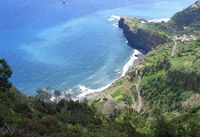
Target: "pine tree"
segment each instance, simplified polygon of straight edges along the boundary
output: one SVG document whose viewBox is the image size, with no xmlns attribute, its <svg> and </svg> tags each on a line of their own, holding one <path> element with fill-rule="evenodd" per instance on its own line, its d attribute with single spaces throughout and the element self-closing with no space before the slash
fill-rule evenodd
<svg viewBox="0 0 200 137">
<path fill-rule="evenodd" d="M 0 59 L 0 91 L 6 92 L 7 91 L 11 88 L 12 85 L 11 84 L 9 81 L 10 76 L 11 78 L 12 72 L 12 71 L 10 67 L 4 59 Z"/>
</svg>

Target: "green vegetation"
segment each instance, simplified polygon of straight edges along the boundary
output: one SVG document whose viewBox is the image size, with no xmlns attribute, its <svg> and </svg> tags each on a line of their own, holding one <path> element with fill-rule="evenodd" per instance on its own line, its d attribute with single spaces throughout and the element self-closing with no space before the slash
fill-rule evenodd
<svg viewBox="0 0 200 137">
<path fill-rule="evenodd" d="M 157 50 L 149 54 L 143 63 L 143 67 L 141 71 L 143 72 L 143 77 L 141 85 L 142 90 L 144 95 L 148 101 L 149 106 L 153 106 L 157 104 L 163 104 L 162 109 L 168 109 L 173 110 L 178 108 L 181 102 L 186 100 L 185 99 L 192 93 L 188 91 L 199 92 L 200 88 L 198 83 L 200 83 L 199 74 L 199 64 L 200 58 L 199 60 L 198 56 L 200 52 L 200 47 L 196 45 L 196 42 L 183 44 L 181 43 L 178 44 L 177 54 L 174 58 L 170 56 L 172 49 L 172 44 L 167 44 L 161 47 Z M 161 97 L 161 100 L 157 99 Z"/>
<path fill-rule="evenodd" d="M 129 72 L 128 76 L 119 80 L 120 82 L 115 83 L 112 87 L 103 93 L 114 95 L 113 98 L 125 103 L 127 105 L 117 114 L 113 120 L 124 125 L 128 125 L 128 130 L 133 132 L 130 136 L 164 137 L 200 137 L 200 68 L 200 39 L 194 40 L 194 39 L 184 43 L 178 42 L 177 43 L 174 56 L 172 56 L 174 43 L 167 43 L 158 47 L 153 51 L 148 53 L 143 62 L 138 66 Z M 132 18 L 128 18 L 128 24 L 133 26 L 133 28 L 141 29 L 146 31 L 155 32 L 165 36 L 173 38 L 175 35 L 191 34 L 195 37 L 197 37 L 199 33 L 200 12 L 200 0 L 192 6 L 178 13 L 167 23 L 150 23 L 143 20 Z M 140 89 L 143 100 L 142 110 L 140 113 L 136 112 L 138 104 L 138 95 L 136 91 L 136 85 L 138 81 L 138 77 L 136 72 L 140 71 L 140 76 L 142 79 L 140 83 Z M 126 96 L 131 97 L 133 102 L 127 103 L 121 98 Z M 119 88 L 125 86 L 129 88 Z M 98 102 L 94 103 L 98 105 Z"/>
<path fill-rule="evenodd" d="M 141 29 L 147 31 L 159 33 L 161 35 L 165 36 L 170 37 L 175 34 L 183 35 L 184 34 L 192 34 L 199 35 L 200 33 L 200 1 L 198 0 L 192 5 L 182 11 L 177 13 L 173 16 L 169 22 L 153 23 L 145 21 L 147 20 L 133 18 L 131 17 L 127 19 L 129 19 L 128 23 L 133 26 L 139 29 Z"/>
<path fill-rule="evenodd" d="M 50 102 L 43 102 L 39 96 L 35 97 L 27 97 L 18 92 L 14 87 L 7 88 L 9 87 L 6 85 L 12 85 L 7 81 L 10 76 L 11 72 L 10 68 L 4 60 L 2 60 L 1 75 L 1 81 L 3 81 L 4 85 L 1 85 L 0 94 L 0 137 L 42 137 L 46 136 L 59 137 L 112 137 L 127 137 L 127 136 L 121 125 L 116 123 L 115 121 L 109 121 L 103 117 L 100 113 L 98 113 L 94 107 L 88 106 L 86 102 L 81 103 L 72 101 L 67 101 L 63 100 L 58 103 Z"/>
<path fill-rule="evenodd" d="M 200 97 L 197 89 L 200 82 L 197 78 L 199 74 L 199 57 L 200 49 L 198 41 L 194 42 L 182 43 L 178 43 L 177 53 L 174 57 L 170 57 L 173 43 L 169 43 L 161 46 L 154 51 L 149 53 L 141 65 L 130 71 L 128 75 L 117 82 L 100 96 L 97 100 L 90 101 L 89 104 L 86 102 L 78 102 L 62 100 L 58 103 L 52 102 L 46 102 L 39 95 L 35 97 L 26 97 L 19 92 L 10 84 L 8 79 L 11 75 L 11 69 L 3 59 L 1 64 L 6 64 L 1 66 L 1 79 L 5 86 L 2 86 L 0 92 L 0 136 L 5 137 L 23 137 L 33 136 L 38 137 L 42 136 L 63 137 L 139 137 L 147 136 L 158 137 L 190 137 L 200 137 Z M 107 100 L 103 100 L 109 93 L 118 104 L 123 104 L 116 114 L 110 118 L 106 118 L 101 113 L 101 108 Z M 140 86 L 144 103 L 141 113 L 136 112 L 134 105 L 137 105 L 137 94 L 135 85 L 138 79 L 135 72 L 136 68 L 140 71 L 142 79 Z M 170 74 L 175 70 L 182 73 L 177 73 L 180 75 Z M 184 82 L 189 82 L 189 87 Z M 194 76 L 190 74 L 194 72 Z M 11 85 L 8 89 L 7 85 Z"/>
<path fill-rule="evenodd" d="M 5 60 L 1 59 L 0 60 L 0 90 L 5 92 L 7 90 L 11 87 L 11 84 L 8 79 L 10 78 L 12 74 L 12 70 L 11 69 Z"/>
<path fill-rule="evenodd" d="M 33 97 L 27 97 L 20 93 L 9 81 L 12 74 L 12 70 L 4 59 L 0 59 L 0 137 L 200 137 L 200 47 L 200 38 L 195 41 L 182 42 L 177 42 L 175 53 L 172 57 L 174 43 L 167 43 L 158 47 L 154 50 L 148 53 L 141 64 L 129 71 L 127 75 L 116 82 L 112 86 L 89 101 L 79 102 L 75 102 L 71 100 L 57 100 L 53 103 L 50 99 L 51 97 L 46 90 L 37 90 L 37 96 Z M 175 15 L 171 21 L 173 26 L 169 26 L 165 23 L 141 23 L 145 20 L 130 19 L 129 23 L 141 29 L 158 33 L 165 36 L 170 37 L 174 35 L 185 33 L 185 30 L 181 30 L 185 25 L 191 28 L 192 32 L 199 28 L 199 10 L 200 0 L 192 6 Z M 55 91 L 54 96 L 61 96 L 61 91 Z M 137 110 L 140 105 L 139 101 L 142 97 L 142 103 L 141 111 Z M 175 31 L 174 28 L 181 29 Z"/>
<path fill-rule="evenodd" d="M 137 99 L 137 95 L 135 89 L 135 85 L 137 82 L 137 77 L 135 74 L 135 70 L 139 70 L 142 74 L 141 73 L 142 80 L 140 84 L 141 92 L 144 99 L 144 106 L 141 113 L 137 113 L 135 108 L 132 106 L 137 105 L 137 100 L 133 100 L 133 104 L 129 105 L 129 109 L 125 107 L 115 118 L 116 121 L 122 124 L 129 125 L 129 127 L 135 134 L 135 136 L 170 137 L 189 137 L 191 136 L 196 137 L 200 136 L 200 99 L 199 92 L 200 90 L 199 85 L 200 81 L 199 76 L 199 58 L 200 48 L 197 41 L 192 42 L 184 43 L 178 43 L 177 48 L 178 48 L 175 56 L 171 58 L 172 47 L 173 43 L 168 43 L 149 53 L 144 60 L 141 65 L 131 71 L 128 75 L 131 77 L 130 88 L 129 88 L 132 92 L 133 99 Z M 124 93 L 120 93 L 118 88 L 124 86 L 124 82 L 128 80 L 124 78 L 110 89 L 106 90 L 105 92 L 119 96 L 121 95 L 128 94 L 124 89 Z"/>
<path fill-rule="evenodd" d="M 131 18 L 128 18 L 128 24 L 138 29 L 141 29 L 145 31 L 157 33 L 161 35 L 166 37 L 170 37 L 173 32 L 173 28 L 169 27 L 168 28 L 168 24 L 164 22 L 159 23 L 155 23 L 147 22 L 146 20 L 133 18 L 129 17 Z"/>
</svg>

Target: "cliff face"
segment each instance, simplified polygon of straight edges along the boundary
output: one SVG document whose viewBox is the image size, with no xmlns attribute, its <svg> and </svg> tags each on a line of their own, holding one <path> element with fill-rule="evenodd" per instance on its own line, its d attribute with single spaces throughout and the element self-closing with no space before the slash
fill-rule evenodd
<svg viewBox="0 0 200 137">
<path fill-rule="evenodd" d="M 119 21 L 119 22 L 118 26 L 123 29 L 124 36 L 126 37 L 130 46 L 136 48 L 134 49 L 144 50 L 146 52 L 150 51 L 155 48 L 159 45 L 166 43 L 168 40 L 168 38 L 166 36 L 162 35 L 157 32 L 148 30 L 146 30 L 139 28 L 135 27 L 131 25 L 126 21 L 129 19 L 122 17 Z"/>
</svg>

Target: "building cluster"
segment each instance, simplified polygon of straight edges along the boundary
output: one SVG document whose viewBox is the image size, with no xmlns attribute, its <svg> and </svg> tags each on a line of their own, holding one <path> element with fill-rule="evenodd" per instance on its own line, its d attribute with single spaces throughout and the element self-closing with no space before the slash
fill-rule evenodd
<svg viewBox="0 0 200 137">
<path fill-rule="evenodd" d="M 179 36 L 178 35 L 173 38 L 177 41 L 184 42 L 197 40 L 196 36 L 192 35 L 188 35 L 184 34 L 185 35 Z"/>
</svg>

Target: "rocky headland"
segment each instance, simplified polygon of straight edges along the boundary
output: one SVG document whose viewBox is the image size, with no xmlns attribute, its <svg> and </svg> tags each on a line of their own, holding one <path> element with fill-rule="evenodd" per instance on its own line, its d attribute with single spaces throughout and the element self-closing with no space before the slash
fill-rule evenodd
<svg viewBox="0 0 200 137">
<path fill-rule="evenodd" d="M 144 24 L 148 23 L 148 22 L 144 20 L 140 20 L 133 17 L 121 17 L 119 21 L 118 27 L 122 28 L 124 35 L 127 39 L 128 40 L 128 44 L 132 47 L 139 50 L 142 50 L 146 53 L 154 49 L 159 45 L 161 45 L 169 41 L 168 37 L 165 35 L 161 34 L 158 32 L 154 30 L 151 30 L 147 29 L 137 26 L 138 23 Z"/>
</svg>

